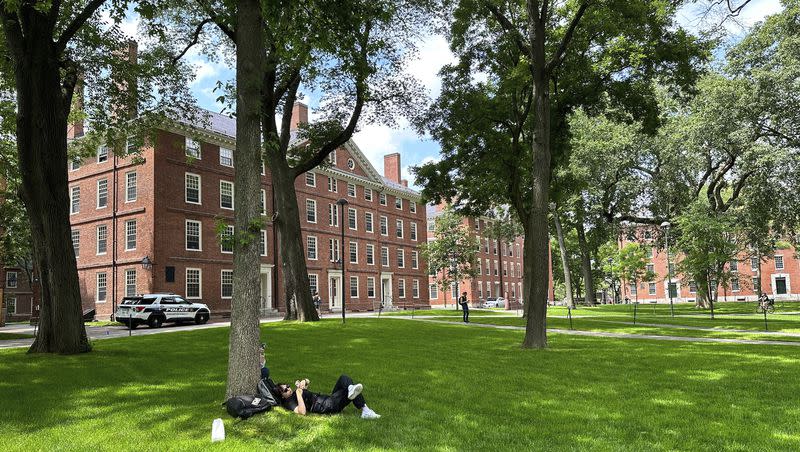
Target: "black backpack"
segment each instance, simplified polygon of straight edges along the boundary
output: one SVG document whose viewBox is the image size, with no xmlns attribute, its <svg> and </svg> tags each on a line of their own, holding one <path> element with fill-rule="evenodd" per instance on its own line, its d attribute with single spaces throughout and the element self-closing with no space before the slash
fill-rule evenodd
<svg viewBox="0 0 800 452">
<path fill-rule="evenodd" d="M 235 418 L 240 418 L 244 420 L 256 414 L 265 412 L 270 410 L 273 405 L 266 399 L 258 396 L 246 395 L 241 396 L 235 396 L 228 399 L 225 403 L 226 410 L 228 414 Z"/>
</svg>

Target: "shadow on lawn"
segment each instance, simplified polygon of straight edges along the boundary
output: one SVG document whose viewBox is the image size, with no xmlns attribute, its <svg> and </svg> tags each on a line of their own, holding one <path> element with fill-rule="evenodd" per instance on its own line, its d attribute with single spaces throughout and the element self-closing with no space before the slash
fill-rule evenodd
<svg viewBox="0 0 800 452">
<path fill-rule="evenodd" d="M 333 320 L 310 325 L 287 323 L 263 325 L 262 334 L 269 344 L 267 358 L 275 380 L 291 381 L 308 376 L 313 391 L 328 392 L 341 372 L 364 384 L 367 403 L 384 417 L 376 421 L 361 421 L 353 407 L 334 417 L 299 417 L 279 409 L 243 422 L 232 422 L 220 407 L 227 369 L 227 328 L 98 341 L 94 352 L 83 356 L 30 356 L 19 350 L 0 354 L 0 401 L 5 411 L 0 422 L 9 445 L 16 449 L 47 449 L 57 445 L 67 449 L 208 449 L 211 420 L 216 417 L 225 418 L 228 440 L 213 447 L 224 449 L 352 449 L 450 449 L 461 450 L 534 449 L 653 450 L 684 449 L 790 449 L 800 446 L 796 431 L 800 415 L 793 402 L 800 387 L 794 378 L 800 363 L 793 350 L 712 344 L 683 344 L 550 335 L 551 348 L 544 351 L 520 351 L 522 333 L 392 320 L 353 319 L 344 326 Z"/>
</svg>

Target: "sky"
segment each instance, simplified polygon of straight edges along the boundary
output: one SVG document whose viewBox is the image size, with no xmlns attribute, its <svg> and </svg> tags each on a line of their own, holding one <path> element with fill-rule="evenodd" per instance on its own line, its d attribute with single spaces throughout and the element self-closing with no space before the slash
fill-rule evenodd
<svg viewBox="0 0 800 452">
<path fill-rule="evenodd" d="M 410 187 L 418 189 L 410 172 L 412 166 L 439 159 L 440 146 L 428 137 L 421 136 L 409 127 L 407 122 L 401 120 L 398 127 L 368 124 L 361 127 L 353 136 L 353 140 L 380 173 L 383 174 L 383 156 L 390 153 L 399 152 L 401 156 L 401 167 L 402 177 L 409 180 Z M 422 82 L 432 100 L 440 93 L 441 87 L 438 72 L 444 65 L 456 61 L 445 38 L 438 35 L 429 35 L 419 41 L 418 58 L 407 65 L 405 71 Z M 219 80 L 231 80 L 234 73 L 232 69 L 219 62 L 210 61 L 194 50 L 187 55 L 189 62 L 195 67 L 195 77 L 190 86 L 199 106 L 215 112 L 220 112 L 223 106 L 216 102 L 217 95 L 213 90 Z M 747 28 L 771 14 L 779 12 L 782 8 L 779 0 L 753 0 L 744 9 L 736 21 L 725 21 L 726 29 L 734 41 L 743 36 Z M 704 25 L 699 19 L 701 7 L 696 4 L 690 4 L 679 11 L 678 20 L 683 27 L 695 31 Z M 314 120 L 314 108 L 318 105 L 319 96 L 312 93 L 304 93 L 307 97 L 303 100 L 311 107 L 310 120 Z M 122 25 L 123 31 L 130 36 L 136 37 L 137 19 L 131 19 Z"/>
</svg>

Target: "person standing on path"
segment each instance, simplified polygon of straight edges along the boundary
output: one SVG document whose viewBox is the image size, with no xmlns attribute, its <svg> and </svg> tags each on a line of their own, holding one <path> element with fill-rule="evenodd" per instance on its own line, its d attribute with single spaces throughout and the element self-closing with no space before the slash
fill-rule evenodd
<svg viewBox="0 0 800 452">
<path fill-rule="evenodd" d="M 463 316 L 463 322 L 468 323 L 469 323 L 469 308 L 467 300 L 467 292 L 462 292 L 462 296 L 458 299 L 458 303 L 461 305 Z"/>
</svg>

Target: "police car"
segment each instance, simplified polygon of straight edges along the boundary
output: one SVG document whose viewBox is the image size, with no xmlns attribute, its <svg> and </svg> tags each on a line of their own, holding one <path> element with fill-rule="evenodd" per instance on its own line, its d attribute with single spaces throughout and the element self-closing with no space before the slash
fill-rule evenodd
<svg viewBox="0 0 800 452">
<path fill-rule="evenodd" d="M 159 328 L 163 323 L 170 322 L 180 323 L 185 322 L 193 322 L 197 324 L 204 324 L 210 319 L 210 311 L 207 305 L 189 301 L 178 295 L 170 293 L 163 294 L 147 294 L 139 296 L 124 297 L 116 312 L 115 317 L 117 321 L 133 328 L 145 323 L 152 328 Z"/>
</svg>

